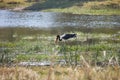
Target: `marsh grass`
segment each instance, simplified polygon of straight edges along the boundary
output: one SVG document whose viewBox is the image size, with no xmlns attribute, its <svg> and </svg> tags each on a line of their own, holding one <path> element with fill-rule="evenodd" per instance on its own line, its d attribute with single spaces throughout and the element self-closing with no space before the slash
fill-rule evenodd
<svg viewBox="0 0 120 80">
<path fill-rule="evenodd" d="M 119 9 L 120 7 L 120 1 L 118 0 L 113 0 L 109 1 L 111 0 L 107 0 L 105 1 L 97 1 L 87 2 L 83 4 L 84 9 L 85 8 L 94 9 L 106 9 L 110 8 L 115 9 Z"/>
<path fill-rule="evenodd" d="M 55 35 L 46 35 L 28 36 L 20 36 L 19 39 L 20 39 L 19 41 L 11 42 L 2 42 L 1 41 L 0 46 L 4 48 L 8 48 L 12 49 L 13 52 L 11 52 L 16 54 L 15 59 L 17 62 L 24 61 L 36 61 L 49 60 L 54 54 L 54 56 L 56 59 L 55 61 L 64 59 L 65 61 L 69 62 L 69 64 L 79 63 L 80 65 L 80 55 L 82 54 L 84 56 L 88 54 L 89 55 L 88 58 L 90 61 L 91 62 L 96 60 L 95 56 L 91 56 L 94 55 L 96 55 L 98 57 L 98 61 L 95 62 L 104 62 L 103 58 L 102 60 L 103 55 L 103 51 L 105 51 L 108 57 L 110 54 L 112 58 L 112 55 L 116 54 L 118 55 L 119 53 L 119 47 L 120 49 L 119 40 L 120 42 L 119 38 L 118 33 L 111 35 L 113 34 L 97 33 L 91 33 L 75 32 L 78 34 L 76 39 L 72 39 L 64 42 L 60 42 L 57 44 L 54 43 L 55 37 Z M 118 57 L 117 55 L 118 59 L 119 59 L 119 55 Z M 105 59 L 109 60 L 108 58 Z M 63 56 L 58 56 L 61 55 Z"/>
<path fill-rule="evenodd" d="M 98 66 L 94 67 L 90 66 L 91 67 L 76 67 L 74 68 L 70 67 L 65 67 L 56 66 L 52 67 L 27 67 L 29 68 L 23 67 L 8 67 L 10 68 L 4 67 L 0 67 L 0 76 L 1 80 L 17 80 L 15 79 L 24 80 L 22 79 L 26 80 L 30 79 L 28 80 L 98 80 L 96 79 L 103 80 L 119 80 L 120 76 L 120 70 L 119 66 L 109 67 L 103 67 L 105 68 L 97 67 Z"/>
<path fill-rule="evenodd" d="M 38 54 L 20 54 L 16 56 L 18 62 L 19 61 L 29 61 L 33 62 L 31 61 L 37 61 L 35 62 L 40 61 L 49 60 L 49 55 L 43 54 L 44 55 L 40 54 L 42 55 Z"/>
<path fill-rule="evenodd" d="M 25 0 L 2 0 L 0 3 L 0 8 L 3 9 L 13 9 L 17 7 L 17 8 L 21 8 L 21 9 L 28 6 L 32 5 L 34 2 L 28 3 L 29 2 L 25 2 Z"/>
<path fill-rule="evenodd" d="M 112 15 L 116 14 L 119 15 L 120 13 L 119 8 L 120 10 L 120 4 L 119 0 L 110 0 L 112 1 L 106 0 L 102 0 L 104 1 L 82 1 L 84 2 L 80 1 L 76 2 L 77 3 L 73 5 L 68 7 L 62 8 L 55 8 L 57 7 L 52 8 L 48 9 L 50 8 L 46 9 L 43 9 L 43 11 L 49 11 L 58 12 L 69 13 L 78 14 L 82 14 L 97 15 Z M 68 1 L 67 3 L 69 3 Z"/>
<path fill-rule="evenodd" d="M 119 80 L 120 76 L 120 70 L 119 65 L 120 57 L 119 53 L 120 43 L 118 42 L 116 43 L 114 40 L 115 40 L 117 39 L 119 41 L 119 37 L 118 35 L 119 33 L 112 34 L 98 33 L 88 33 L 76 32 L 78 35 L 77 39 L 73 39 L 69 40 L 66 42 L 60 42 L 57 44 L 54 43 L 55 35 L 53 35 L 50 37 L 49 35 L 45 36 L 37 35 L 38 36 L 33 36 L 32 40 L 26 36 L 21 36 L 19 41 L 0 43 L 1 47 L 8 48 L 12 49 L 13 52 L 11 53 L 16 53 L 14 57 L 15 58 L 13 62 L 17 63 L 26 61 L 42 61 L 46 60 L 51 62 L 53 63 L 49 66 L 34 66 L 20 67 L 17 65 L 13 67 L 0 67 L 0 78 L 3 80 L 24 80 L 51 80 L 98 80 L 96 79 L 103 80 Z M 66 62 L 66 64 L 53 64 L 61 60 L 65 60 Z M 10 54 L 9 50 L 6 54 Z"/>
<path fill-rule="evenodd" d="M 97 15 L 119 15 L 120 13 L 120 4 L 119 0 L 111 0 L 95 1 L 80 1 L 76 0 L 72 1 L 66 0 L 61 1 L 59 0 L 60 1 L 52 0 L 41 0 L 37 2 L 31 1 L 32 2 L 28 2 L 24 0 L 3 0 L 3 2 L 0 2 L 0 8 L 7 9 L 13 9 L 18 8 L 18 10 L 24 9 L 25 10 L 36 10 L 40 11 L 55 12 L 69 13 L 76 14 L 82 14 Z"/>
</svg>

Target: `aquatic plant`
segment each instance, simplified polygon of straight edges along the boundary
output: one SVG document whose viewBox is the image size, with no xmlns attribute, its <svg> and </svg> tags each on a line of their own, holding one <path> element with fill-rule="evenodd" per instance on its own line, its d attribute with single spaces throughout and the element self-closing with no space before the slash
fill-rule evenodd
<svg viewBox="0 0 120 80">
<path fill-rule="evenodd" d="M 12 49 L 6 48 L 0 48 L 0 64 L 4 65 L 5 64 L 10 65 L 12 63 L 15 58 L 15 53 L 12 53 Z"/>
</svg>

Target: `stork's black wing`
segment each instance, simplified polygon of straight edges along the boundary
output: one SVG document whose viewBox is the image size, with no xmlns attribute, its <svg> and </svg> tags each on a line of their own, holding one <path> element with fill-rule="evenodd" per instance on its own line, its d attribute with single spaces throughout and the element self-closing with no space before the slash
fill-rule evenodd
<svg viewBox="0 0 120 80">
<path fill-rule="evenodd" d="M 66 40 L 67 40 L 67 39 L 76 37 L 76 34 L 66 34 L 61 38 Z"/>
</svg>

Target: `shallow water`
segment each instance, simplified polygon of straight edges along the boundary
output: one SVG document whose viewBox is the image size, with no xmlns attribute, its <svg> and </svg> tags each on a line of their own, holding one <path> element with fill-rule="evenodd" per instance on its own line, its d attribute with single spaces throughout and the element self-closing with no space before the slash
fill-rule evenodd
<svg viewBox="0 0 120 80">
<path fill-rule="evenodd" d="M 72 27 L 120 27 L 120 16 L 118 15 L 114 16 L 116 15 L 111 16 L 101 15 L 97 16 L 99 15 L 83 15 L 67 14 L 61 13 L 45 12 L 39 12 L 25 11 L 21 11 L 17 12 L 6 10 L 0 10 L 0 27 L 33 27 L 44 28 L 48 27 L 46 28 L 55 27 L 67 27 L 65 26 Z"/>
</svg>

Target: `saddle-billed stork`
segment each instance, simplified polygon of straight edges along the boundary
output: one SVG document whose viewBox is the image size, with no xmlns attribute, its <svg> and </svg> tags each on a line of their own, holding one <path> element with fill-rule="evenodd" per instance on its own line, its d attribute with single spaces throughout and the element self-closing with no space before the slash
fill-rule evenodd
<svg viewBox="0 0 120 80">
<path fill-rule="evenodd" d="M 77 34 L 73 33 L 69 34 L 64 34 L 60 36 L 61 35 L 57 35 L 56 37 L 56 41 L 55 41 L 57 44 L 58 40 L 60 41 L 64 40 L 68 40 L 68 39 L 77 37 Z"/>
</svg>

